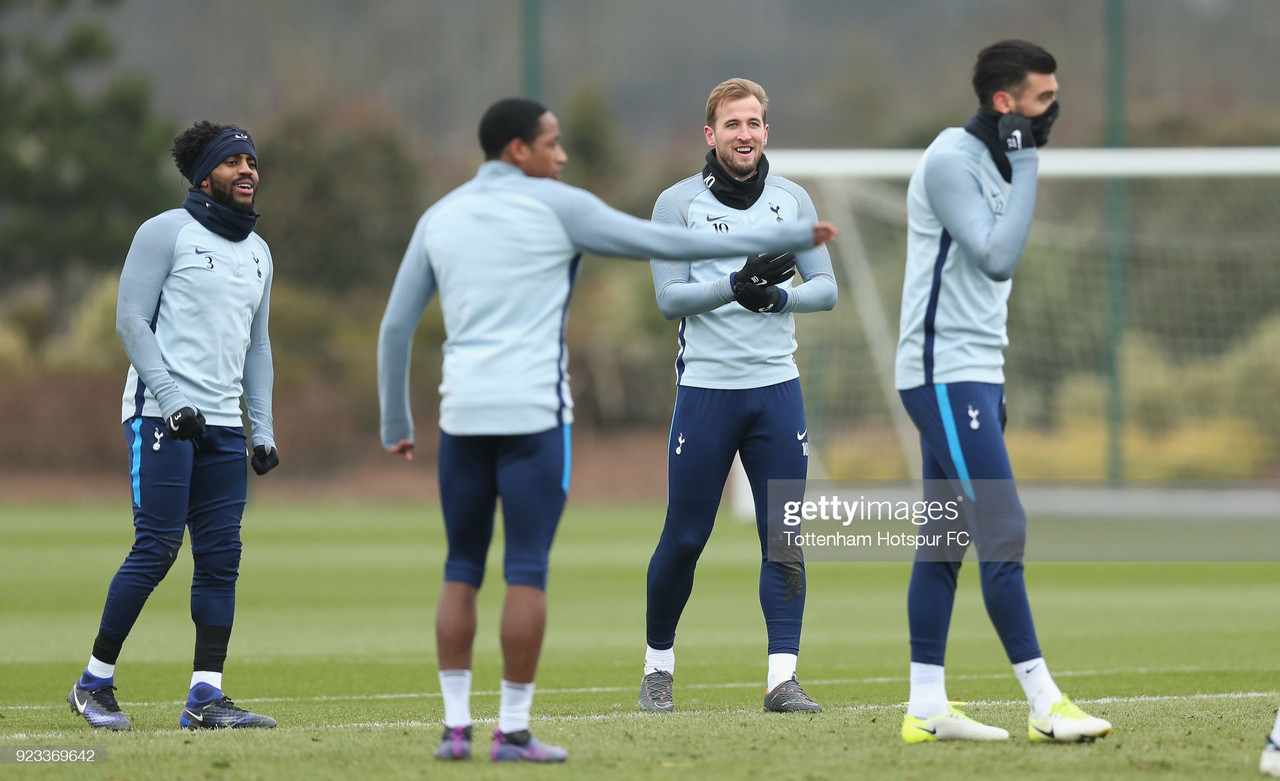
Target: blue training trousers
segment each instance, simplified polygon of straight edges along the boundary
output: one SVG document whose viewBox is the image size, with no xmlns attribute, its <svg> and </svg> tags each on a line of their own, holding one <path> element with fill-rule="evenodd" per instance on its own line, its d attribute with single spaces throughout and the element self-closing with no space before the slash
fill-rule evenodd
<svg viewBox="0 0 1280 781">
<path fill-rule="evenodd" d="M 668 501 L 664 528 L 649 566 L 647 580 L 647 645 L 660 650 L 673 647 L 677 624 L 692 592 L 696 564 L 710 536 L 735 453 L 739 453 L 752 489 L 761 551 L 759 599 L 766 623 L 770 653 L 798 653 L 806 591 L 804 563 L 767 561 L 768 480 L 802 481 L 807 477 L 808 435 L 798 379 L 763 388 L 732 390 L 678 387 L 668 446 Z"/>
<path fill-rule="evenodd" d="M 571 465 L 570 426 L 562 425 L 542 432 L 518 435 L 456 436 L 441 432 L 438 475 L 448 548 L 443 579 L 480 587 L 485 573 L 487 555 L 493 532 L 497 499 L 502 499 L 505 541 L 504 574 L 507 585 L 526 585 L 546 590 L 549 551 L 567 498 Z"/>
<path fill-rule="evenodd" d="M 978 551 L 980 576 L 985 607 L 1012 664 L 1041 656 L 1025 587 L 1022 559 L 1026 533 L 1026 515 L 1018 499 L 1003 435 L 1005 413 L 1003 385 L 971 382 L 919 386 L 899 393 L 907 411 L 920 433 L 926 501 L 944 501 L 962 493 L 968 498 L 955 524 L 967 530 Z M 965 547 L 918 548 L 908 594 L 912 662 L 943 665 L 958 573 Z M 929 533 L 946 531 L 930 523 Z"/>
<path fill-rule="evenodd" d="M 99 631 L 122 642 L 130 632 L 150 594 L 171 568 L 183 541 L 184 530 L 189 529 L 194 566 L 190 605 L 191 617 L 196 624 L 229 627 L 233 625 L 236 584 L 241 553 L 240 529 L 247 492 L 246 444 L 242 427 L 209 426 L 197 440 L 179 441 L 169 438 L 161 418 L 133 417 L 123 423 L 129 458 L 135 537 L 134 545 L 110 584 Z"/>
</svg>

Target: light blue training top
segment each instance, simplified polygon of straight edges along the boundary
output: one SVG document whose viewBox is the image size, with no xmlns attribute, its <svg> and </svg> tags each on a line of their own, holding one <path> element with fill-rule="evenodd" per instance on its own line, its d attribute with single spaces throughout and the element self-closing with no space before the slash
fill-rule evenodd
<svg viewBox="0 0 1280 781">
<path fill-rule="evenodd" d="M 1007 344 L 1007 304 L 1013 274 L 1029 237 L 1037 188 L 1038 152 L 1033 147 L 1008 153 L 1013 183 L 1004 182 L 986 145 L 962 128 L 947 128 L 927 148 L 910 180 L 907 192 L 908 238 L 895 374 L 895 386 L 902 391 L 924 385 L 963 382 L 1004 383 L 1003 349 Z"/>
<path fill-rule="evenodd" d="M 272 257 L 265 241 L 254 232 L 238 243 L 222 237 L 202 226 L 183 208 L 168 210 L 145 222 L 137 231 L 121 272 L 115 327 L 131 363 L 122 400 L 122 420 L 136 416 L 167 417 L 186 405 L 200 410 L 209 425 L 242 426 L 240 399 L 243 395 L 252 427 L 252 443 L 274 447 L 272 406 L 273 366 L 268 328 L 270 291 L 273 273 Z"/>
<path fill-rule="evenodd" d="M 778 313 L 754 313 L 735 303 L 729 275 L 740 270 L 747 257 L 739 254 L 697 263 L 654 258 L 651 267 L 659 309 L 667 319 L 680 318 L 676 367 L 678 385 L 719 389 L 761 388 L 799 377 L 793 354 L 796 348 L 794 313 L 831 310 L 839 296 L 828 251 L 824 244 L 796 253 L 797 271 L 804 284 L 793 286 L 794 277 L 781 285 L 788 298 Z M 803 188 L 780 176 L 768 175 L 760 198 L 746 210 L 732 209 L 716 199 L 699 174 L 680 181 L 660 194 L 653 211 L 653 221 L 682 226 L 692 231 L 731 234 L 757 226 L 817 219 L 813 203 Z"/>
<path fill-rule="evenodd" d="M 611 208 L 593 194 L 553 179 L 526 176 L 519 168 L 497 160 L 483 163 L 476 176 L 430 207 L 417 224 L 399 269 L 381 326 L 378 353 L 382 445 L 391 449 L 401 440 L 414 441 L 408 379 L 412 336 L 428 302 L 439 290 L 445 331 L 439 427 L 451 435 L 531 434 L 573 422 L 563 331 L 574 277 L 583 250 L 605 256 L 695 258 L 811 248 L 815 219 L 799 219 L 730 234 L 695 232 L 632 217 Z"/>
</svg>

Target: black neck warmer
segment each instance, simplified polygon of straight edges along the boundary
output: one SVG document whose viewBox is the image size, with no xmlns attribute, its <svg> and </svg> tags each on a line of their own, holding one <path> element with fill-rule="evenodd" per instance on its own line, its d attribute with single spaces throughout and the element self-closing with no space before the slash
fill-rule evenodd
<svg viewBox="0 0 1280 781">
<path fill-rule="evenodd" d="M 964 129 L 982 141 L 989 149 L 1002 176 L 1006 182 L 1011 182 L 1011 166 L 1005 153 L 1004 145 L 1000 141 L 997 130 L 999 121 L 1002 115 L 992 109 L 980 108 L 965 124 Z M 1060 106 L 1056 100 L 1045 112 L 1030 120 L 1033 139 L 1037 147 L 1041 148 L 1048 144 L 1050 131 L 1059 114 Z"/>
<path fill-rule="evenodd" d="M 1011 165 L 1004 150 L 997 133 L 997 123 L 1002 115 L 993 109 L 985 108 L 981 108 L 965 123 L 964 129 L 984 143 L 987 147 L 1003 179 L 1007 182 L 1011 182 L 1012 172 Z"/>
<path fill-rule="evenodd" d="M 193 186 L 182 206 L 200 223 L 214 233 L 232 241 L 243 241 L 254 229 L 260 214 L 255 211 L 248 213 L 238 211 L 216 201 Z"/>
<path fill-rule="evenodd" d="M 753 176 L 745 180 L 737 180 L 725 170 L 716 156 L 716 149 L 710 149 L 706 158 L 707 163 L 703 171 L 703 182 L 720 203 L 731 208 L 744 210 L 752 206 L 761 196 L 770 165 L 764 154 L 761 155 L 757 169 Z"/>
</svg>

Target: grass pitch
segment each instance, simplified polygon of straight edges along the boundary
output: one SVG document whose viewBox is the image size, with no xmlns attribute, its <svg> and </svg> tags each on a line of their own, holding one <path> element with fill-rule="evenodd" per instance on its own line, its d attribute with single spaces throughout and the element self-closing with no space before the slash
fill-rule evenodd
<svg viewBox="0 0 1280 781">
<path fill-rule="evenodd" d="M 618 509 L 575 504 L 572 499 L 552 555 L 549 624 L 534 706 L 534 733 L 571 751 L 569 763 L 558 768 L 491 766 L 487 760 L 501 668 L 496 629 L 502 591 L 499 541 L 482 598 L 474 676 L 477 759 L 465 764 L 431 760 L 442 714 L 434 663 L 433 621 L 443 553 L 442 527 L 434 507 L 251 503 L 244 524 L 245 549 L 225 689 L 239 703 L 279 719 L 278 730 L 188 734 L 176 726 L 189 678 L 193 636 L 187 605 L 191 567 L 187 548 L 144 610 L 117 667 L 118 697 L 136 727 L 131 734 L 93 732 L 62 702 L 89 655 L 107 585 L 133 538 L 126 504 L 5 506 L 0 511 L 0 746 L 106 746 L 106 760 L 89 768 L 0 765 L 5 778 L 508 778 L 525 774 L 587 779 L 1100 778 L 1251 778 L 1280 696 L 1275 660 L 1280 566 L 1262 563 L 1092 564 L 1030 563 L 1026 573 L 1042 647 L 1058 683 L 1078 704 L 1116 724 L 1112 736 L 1091 745 L 1032 745 L 1026 739 L 1026 704 L 982 607 L 975 565 L 964 568 L 948 647 L 948 692 L 979 719 L 1008 728 L 1014 737 L 1006 743 L 902 745 L 898 737 L 907 691 L 906 564 L 812 563 L 799 679 L 827 712 L 816 715 L 763 713 L 765 638 L 757 600 L 757 546 L 753 527 L 722 518 L 702 560 L 677 642 L 676 713 L 658 717 L 635 707 L 644 648 L 645 570 L 662 522 L 661 507 Z"/>
</svg>

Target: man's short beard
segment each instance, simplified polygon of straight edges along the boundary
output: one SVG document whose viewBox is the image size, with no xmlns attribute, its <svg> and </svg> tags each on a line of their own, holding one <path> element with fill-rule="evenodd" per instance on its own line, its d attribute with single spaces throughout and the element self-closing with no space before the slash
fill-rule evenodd
<svg viewBox="0 0 1280 781">
<path fill-rule="evenodd" d="M 254 195 L 246 205 L 239 202 L 234 198 L 233 189 L 237 182 L 233 182 L 227 186 L 226 190 L 221 190 L 216 184 L 210 188 L 212 197 L 216 201 L 227 207 L 239 212 L 251 215 L 254 211 L 254 201 L 256 198 L 256 188 Z"/>
<path fill-rule="evenodd" d="M 745 179 L 749 178 L 756 172 L 758 165 L 754 166 L 749 170 L 744 172 L 738 167 L 737 158 L 731 156 L 728 160 L 717 155 L 721 165 L 725 170 L 736 178 Z"/>
</svg>

